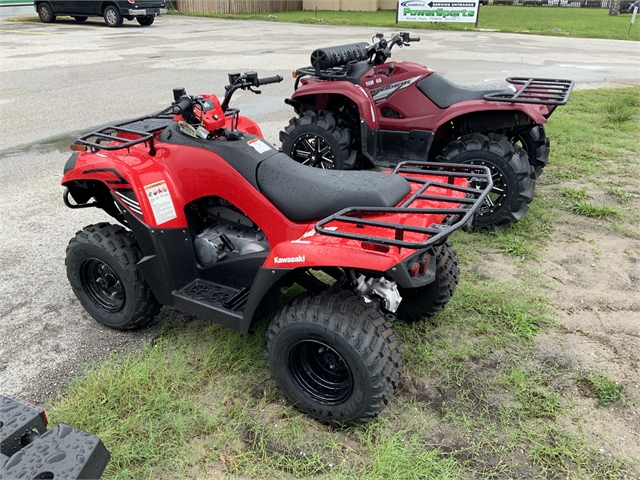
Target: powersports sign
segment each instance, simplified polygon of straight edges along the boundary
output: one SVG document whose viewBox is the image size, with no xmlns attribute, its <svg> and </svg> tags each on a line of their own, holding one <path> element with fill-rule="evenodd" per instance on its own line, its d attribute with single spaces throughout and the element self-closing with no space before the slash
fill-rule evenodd
<svg viewBox="0 0 640 480">
<path fill-rule="evenodd" d="M 478 13 L 479 0 L 459 1 L 412 0 L 405 0 L 398 3 L 398 21 L 418 21 L 441 22 L 476 22 Z"/>
</svg>

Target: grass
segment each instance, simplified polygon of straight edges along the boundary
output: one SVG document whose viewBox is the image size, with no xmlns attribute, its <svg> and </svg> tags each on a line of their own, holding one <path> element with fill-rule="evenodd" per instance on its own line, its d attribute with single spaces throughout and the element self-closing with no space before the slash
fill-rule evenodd
<svg viewBox="0 0 640 480">
<path fill-rule="evenodd" d="M 512 33 L 524 33 L 541 35 L 628 40 L 638 41 L 640 37 L 640 26 L 636 21 L 629 34 L 630 15 L 608 16 L 608 9 L 535 7 L 505 6 L 488 5 L 481 7 L 481 13 L 479 17 L 478 28 L 488 30 Z M 411 29 L 440 30 L 475 30 L 473 23 L 463 23 L 395 22 L 395 11 L 385 10 L 373 12 L 335 11 L 300 11 L 256 14 L 191 14 L 171 11 L 175 14 L 191 15 L 244 20 L 261 20 L 293 23 L 366 26 L 376 27 L 376 32 L 381 29 L 404 30 Z"/>
<path fill-rule="evenodd" d="M 329 428 L 301 414 L 285 402 L 269 375 L 264 360 L 264 336 L 268 322 L 263 321 L 254 334 L 246 337 L 221 327 L 177 316 L 165 324 L 159 337 L 139 353 L 113 359 L 94 368 L 75 381 L 64 397 L 57 400 L 48 412 L 52 425 L 63 420 L 100 436 L 112 455 L 105 479 L 200 478 L 292 478 L 373 479 L 546 478 L 596 479 L 633 477 L 637 464 L 614 451 L 602 452 L 582 430 L 565 427 L 578 397 L 593 398 L 601 408 L 629 406 L 624 386 L 599 371 L 576 372 L 563 360 L 544 357 L 535 344 L 540 332 L 563 332 L 554 328 L 554 313 L 535 274 L 539 258 L 554 235 L 554 220 L 570 206 L 606 197 L 620 209 L 615 221 L 636 221 L 639 214 L 628 211 L 634 204 L 640 148 L 635 138 L 640 107 L 629 100 L 640 93 L 637 89 L 576 92 L 569 104 L 556 112 L 547 130 L 552 139 L 552 159 L 542 178 L 548 193 L 538 195 L 524 219 L 500 234 L 457 232 L 453 238 L 462 265 L 459 287 L 447 308 L 430 320 L 409 324 L 397 321 L 394 328 L 404 345 L 405 370 L 399 390 L 381 416 L 365 426 L 342 429 Z M 491 281 L 475 268 L 482 256 L 503 254 L 524 277 Z M 630 115 L 606 115 L 610 104 L 629 105 Z"/>
</svg>

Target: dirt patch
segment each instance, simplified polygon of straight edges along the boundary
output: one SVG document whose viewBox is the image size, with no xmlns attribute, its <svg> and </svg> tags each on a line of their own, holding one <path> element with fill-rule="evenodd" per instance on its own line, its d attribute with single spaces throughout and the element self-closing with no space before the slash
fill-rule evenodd
<svg viewBox="0 0 640 480">
<path fill-rule="evenodd" d="M 581 432 L 606 457 L 625 457 L 632 460 L 640 460 L 640 226 L 634 213 L 625 216 L 629 221 L 624 225 L 617 219 L 596 219 L 573 213 L 566 208 L 554 220 L 554 229 L 550 242 L 538 261 L 531 264 L 555 311 L 557 327 L 535 337 L 535 359 L 541 365 L 564 372 L 553 380 L 553 388 L 563 396 L 567 410 L 556 422 L 569 431 Z M 512 259 L 495 252 L 484 258 L 475 268 L 479 275 L 499 281 L 511 280 L 523 282 L 530 273 L 515 267 Z M 601 375 L 622 386 L 622 402 L 599 408 L 592 387 L 584 378 L 590 375 Z M 625 212 L 640 211 L 640 197 L 637 186 L 623 188 L 632 195 L 619 209 Z M 588 191 L 592 202 L 601 205 L 616 205 L 615 199 L 595 186 L 589 186 Z M 538 186 L 537 195 L 561 202 L 558 192 L 563 188 L 576 188 L 570 183 L 560 186 Z"/>
</svg>

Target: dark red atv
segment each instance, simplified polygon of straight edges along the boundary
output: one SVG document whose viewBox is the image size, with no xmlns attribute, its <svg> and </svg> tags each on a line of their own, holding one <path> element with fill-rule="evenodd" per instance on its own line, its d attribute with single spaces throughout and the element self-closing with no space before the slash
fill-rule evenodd
<svg viewBox="0 0 640 480">
<path fill-rule="evenodd" d="M 409 321 L 438 313 L 454 294 L 458 279 L 458 262 L 447 236 L 470 221 L 491 188 L 490 172 L 486 167 L 406 162 L 386 173 L 368 172 L 317 171 L 300 165 L 264 141 L 258 125 L 227 106 L 233 92 L 279 81 L 281 77 L 259 79 L 255 73 L 232 74 L 223 103 L 214 95 L 190 97 L 181 89 L 174 89 L 174 104 L 159 114 L 100 129 L 79 137 L 64 170 L 64 202 L 71 208 L 100 207 L 121 225 L 102 223 L 86 227 L 70 241 L 66 256 L 67 275 L 78 300 L 95 319 L 112 329 L 134 329 L 150 323 L 164 304 L 247 334 L 257 322 L 279 309 L 278 298 L 296 283 L 307 291 L 276 313 L 267 330 L 268 366 L 279 388 L 297 408 L 322 421 L 338 425 L 368 422 L 385 407 L 397 386 L 402 367 L 401 347 L 391 327 L 396 314 Z"/>
<path fill-rule="evenodd" d="M 295 93 L 287 101 L 298 114 L 280 134 L 283 152 L 302 164 L 327 169 L 356 169 L 394 166 L 400 161 L 431 161 L 483 165 L 491 168 L 494 188 L 476 218 L 473 225 L 494 231 L 504 229 L 524 216 L 534 195 L 535 181 L 548 161 L 549 143 L 543 127 L 556 107 L 567 102 L 574 83 L 569 80 L 522 78 L 507 78 L 510 85 L 495 89 L 458 86 L 423 65 L 402 61 L 386 63 L 394 45 L 405 46 L 420 39 L 401 32 L 388 40 L 377 34 L 372 44 L 362 43 L 317 49 L 311 55 L 311 66 L 296 70 Z"/>
</svg>

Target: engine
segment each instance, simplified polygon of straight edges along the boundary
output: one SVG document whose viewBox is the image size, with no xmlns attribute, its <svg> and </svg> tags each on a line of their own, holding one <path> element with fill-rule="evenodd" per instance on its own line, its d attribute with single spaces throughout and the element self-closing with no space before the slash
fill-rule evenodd
<svg viewBox="0 0 640 480">
<path fill-rule="evenodd" d="M 194 241 L 194 247 L 197 260 L 204 267 L 211 267 L 216 263 L 226 258 L 232 258 L 240 256 L 269 250 L 269 245 L 265 236 L 262 232 L 255 228 L 237 228 L 225 223 L 218 223 L 207 228 L 197 235 Z"/>
</svg>

